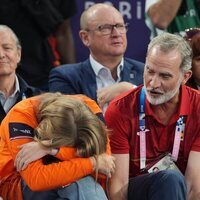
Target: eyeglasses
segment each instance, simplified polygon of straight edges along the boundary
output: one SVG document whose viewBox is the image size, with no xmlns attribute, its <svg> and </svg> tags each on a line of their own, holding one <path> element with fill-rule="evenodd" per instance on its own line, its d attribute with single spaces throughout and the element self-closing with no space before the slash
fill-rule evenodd
<svg viewBox="0 0 200 200">
<path fill-rule="evenodd" d="M 128 23 L 124 24 L 119 24 L 121 23 L 113 25 L 111 24 L 104 24 L 99 26 L 95 29 L 86 29 L 86 31 L 98 31 L 103 35 L 108 35 L 112 34 L 112 33 L 114 29 L 114 28 L 121 34 L 125 34 L 127 32 L 128 28 Z"/>
<path fill-rule="evenodd" d="M 185 36 L 183 37 L 187 40 L 191 40 L 197 33 L 200 33 L 200 28 L 189 28 L 191 29 L 186 29 L 185 32 Z"/>
</svg>

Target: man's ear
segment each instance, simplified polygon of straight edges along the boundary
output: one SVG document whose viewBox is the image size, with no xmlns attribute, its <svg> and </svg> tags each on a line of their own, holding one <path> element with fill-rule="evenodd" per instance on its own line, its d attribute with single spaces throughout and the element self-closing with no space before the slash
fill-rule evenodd
<svg viewBox="0 0 200 200">
<path fill-rule="evenodd" d="M 186 83 L 192 75 L 192 71 L 190 70 L 186 71 L 188 72 L 184 72 L 182 83 L 182 84 L 186 84 Z"/>
<path fill-rule="evenodd" d="M 17 63 L 19 63 L 21 60 L 21 53 L 22 49 L 20 48 L 18 48 L 17 51 L 18 59 Z"/>
<path fill-rule="evenodd" d="M 88 32 L 84 30 L 80 30 L 79 35 L 79 36 L 81 39 L 83 43 L 86 47 L 89 47 L 89 37 Z"/>
</svg>

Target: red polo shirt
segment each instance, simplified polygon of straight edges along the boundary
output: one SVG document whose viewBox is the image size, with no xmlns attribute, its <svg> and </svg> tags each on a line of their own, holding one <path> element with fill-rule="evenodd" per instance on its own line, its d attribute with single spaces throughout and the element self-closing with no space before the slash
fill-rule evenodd
<svg viewBox="0 0 200 200">
<path fill-rule="evenodd" d="M 145 124 L 147 129 L 149 130 L 146 135 L 147 166 L 150 165 L 167 152 L 172 153 L 176 123 L 180 115 L 184 115 L 186 120 L 184 137 L 180 145 L 179 157 L 176 163 L 180 170 L 184 173 L 186 168 L 188 158 L 190 150 L 196 151 L 200 151 L 200 117 L 198 116 L 200 112 L 200 92 L 183 85 L 181 91 L 181 99 L 178 111 L 171 119 L 167 125 L 164 125 L 154 114 L 148 101 L 145 99 Z M 130 178 L 140 174 L 140 147 L 138 131 L 139 131 L 139 99 L 140 93 L 142 86 L 141 86 L 127 93 L 122 95 L 110 103 L 105 116 L 106 123 L 109 129 L 111 129 L 110 140 L 112 154 L 130 154 Z"/>
</svg>

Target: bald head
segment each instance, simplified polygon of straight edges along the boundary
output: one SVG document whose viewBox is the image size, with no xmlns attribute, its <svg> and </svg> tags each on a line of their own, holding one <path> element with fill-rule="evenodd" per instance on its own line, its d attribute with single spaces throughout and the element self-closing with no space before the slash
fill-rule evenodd
<svg viewBox="0 0 200 200">
<path fill-rule="evenodd" d="M 110 5 L 101 3 L 93 5 L 83 12 L 80 23 L 81 23 L 81 29 L 79 35 L 81 39 L 85 46 L 89 48 L 91 54 L 94 59 L 105 66 L 115 67 L 118 65 L 122 58 L 126 49 L 127 45 L 126 30 L 121 31 L 118 27 L 125 27 L 124 20 L 121 14 L 117 9 Z M 104 34 L 106 30 L 108 33 Z"/>
<path fill-rule="evenodd" d="M 5 32 L 11 35 L 11 36 L 14 40 L 16 43 L 17 48 L 20 49 L 21 49 L 21 45 L 19 39 L 18 38 L 12 29 L 5 25 L 0 25 L 0 32 Z"/>
<path fill-rule="evenodd" d="M 97 3 L 85 10 L 82 14 L 80 20 L 80 25 L 81 29 L 85 30 L 86 29 L 94 24 L 96 24 L 96 22 L 100 21 L 100 18 L 105 17 L 112 18 L 113 14 L 118 15 L 118 17 L 122 19 L 123 22 L 123 18 L 120 12 L 115 8 L 112 5 L 100 3 Z"/>
</svg>

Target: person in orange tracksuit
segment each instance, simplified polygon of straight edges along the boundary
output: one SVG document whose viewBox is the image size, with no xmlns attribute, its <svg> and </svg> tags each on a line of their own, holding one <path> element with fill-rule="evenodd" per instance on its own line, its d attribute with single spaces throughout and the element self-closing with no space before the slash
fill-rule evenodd
<svg viewBox="0 0 200 200">
<path fill-rule="evenodd" d="M 3 121 L 0 130 L 1 137 L 0 146 L 0 196 L 7 200 L 35 199 L 39 200 L 46 199 L 50 200 L 57 199 L 68 199 L 72 200 L 79 199 L 99 199 L 103 200 L 107 198 L 101 186 L 89 175 L 98 170 L 103 173 L 114 170 L 115 167 L 113 158 L 110 154 L 110 149 L 104 125 L 94 114 L 99 115 L 101 111 L 95 102 L 84 96 L 80 95 L 63 95 L 59 93 L 49 93 L 26 99 L 15 105 Z M 35 140 L 47 154 L 55 154 L 53 150 L 58 149 L 56 153 L 56 162 L 47 163 L 46 157 L 41 156 L 33 162 L 29 163 L 27 167 L 23 167 L 23 157 L 22 152 L 19 147 Z M 85 105 L 86 103 L 90 109 Z"/>
</svg>

